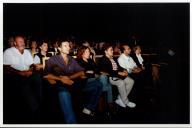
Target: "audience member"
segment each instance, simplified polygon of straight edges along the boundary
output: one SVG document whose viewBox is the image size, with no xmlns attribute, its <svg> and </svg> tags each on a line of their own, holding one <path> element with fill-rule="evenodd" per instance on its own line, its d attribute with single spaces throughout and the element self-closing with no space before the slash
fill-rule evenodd
<svg viewBox="0 0 192 128">
<path fill-rule="evenodd" d="M 33 41 L 31 41 L 30 45 L 30 49 L 29 50 L 33 58 L 35 57 L 35 55 L 38 51 L 37 47 L 37 43 L 34 39 Z"/>
<path fill-rule="evenodd" d="M 12 93 L 16 94 L 14 98 L 13 96 L 10 102 L 16 103 L 15 102 L 15 101 L 19 101 L 17 102 L 22 104 L 15 104 L 9 108 L 16 110 L 14 111 L 18 114 L 17 117 L 18 118 L 22 116 L 26 117 L 22 117 L 23 121 L 28 119 L 34 116 L 34 114 L 38 111 L 41 100 L 41 88 L 42 84 L 41 81 L 40 74 L 33 72 L 32 68 L 34 64 L 33 63 L 33 59 L 29 51 L 25 49 L 25 45 L 24 38 L 21 36 L 16 36 L 14 40 L 14 47 L 9 48 L 4 52 L 3 56 L 3 60 L 4 72 L 7 75 L 3 77 L 9 77 L 8 81 L 10 82 L 10 85 L 6 85 L 10 87 L 8 91 L 12 90 L 13 88 L 14 92 Z M 22 115 L 22 114 L 26 110 L 26 115 Z M 17 96 L 21 95 L 20 96 L 20 97 Z"/>
<path fill-rule="evenodd" d="M 34 58 L 34 62 L 36 65 L 36 70 L 42 70 L 44 68 L 43 65 L 43 58 L 47 57 L 51 57 L 53 55 L 49 53 L 47 53 L 48 47 L 48 43 L 44 41 L 42 41 L 41 43 L 40 41 L 39 48 L 40 49 L 38 53 L 36 53 Z"/>
<path fill-rule="evenodd" d="M 102 91 L 102 87 L 100 84 L 93 82 L 85 83 L 77 80 L 84 77 L 84 70 L 72 57 L 68 55 L 70 50 L 69 43 L 69 41 L 65 40 L 61 41 L 63 42 L 58 42 L 58 48 L 61 54 L 53 56 L 46 62 L 45 70 L 45 74 L 44 78 L 48 80 L 52 86 L 55 86 L 58 90 L 58 94 L 62 111 L 64 115 L 66 123 L 77 123 L 76 119 L 72 105 L 71 98 L 71 94 L 68 90 L 74 91 L 78 89 L 79 89 L 86 93 L 89 93 L 89 99 L 82 112 L 87 115 L 91 116 L 96 107 L 99 100 L 100 95 Z M 54 67 L 58 68 L 55 72 L 54 68 L 55 69 Z"/>
<path fill-rule="evenodd" d="M 111 84 L 109 84 L 108 79 L 108 78 L 105 74 L 101 74 L 98 67 L 94 61 L 90 58 L 90 52 L 91 52 L 90 48 L 86 46 L 81 46 L 83 47 L 80 47 L 77 54 L 77 58 L 79 65 L 83 67 L 85 69 L 85 73 L 87 77 L 87 82 L 92 81 L 99 81 L 103 88 L 103 91 L 107 93 L 107 101 L 109 109 L 112 110 L 113 108 L 112 102 L 113 104 L 112 89 Z"/>
<path fill-rule="evenodd" d="M 127 107 L 133 108 L 137 105 L 136 104 L 132 102 L 129 101 L 128 96 L 134 84 L 134 80 L 129 77 L 127 77 L 128 75 L 127 71 L 119 66 L 117 62 L 113 59 L 113 49 L 111 45 L 105 45 L 104 50 L 105 48 L 105 54 L 99 61 L 99 66 L 101 69 L 101 71 L 108 73 L 110 77 L 109 78 L 110 83 L 113 85 L 117 86 L 119 93 L 117 100 L 115 101 L 119 106 L 124 107 L 129 106 Z"/>
</svg>

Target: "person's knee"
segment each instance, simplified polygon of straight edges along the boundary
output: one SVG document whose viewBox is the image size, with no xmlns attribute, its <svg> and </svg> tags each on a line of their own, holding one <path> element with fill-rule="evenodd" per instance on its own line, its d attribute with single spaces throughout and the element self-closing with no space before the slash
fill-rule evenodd
<svg viewBox="0 0 192 128">
<path fill-rule="evenodd" d="M 104 80 L 108 80 L 108 76 L 104 75 L 99 76 Z"/>
<path fill-rule="evenodd" d="M 96 84 L 98 89 L 101 90 L 102 90 L 103 86 L 101 82 L 99 81 L 97 81 Z"/>
<path fill-rule="evenodd" d="M 102 74 L 99 78 L 99 80 L 103 85 L 104 83 L 104 85 L 108 83 L 108 77 L 103 75 Z"/>
<path fill-rule="evenodd" d="M 121 81 L 117 83 L 117 87 L 120 88 L 124 88 L 125 84 L 125 82 L 123 81 Z"/>
<path fill-rule="evenodd" d="M 70 93 L 66 91 L 59 91 L 58 94 L 60 99 L 65 100 L 66 99 L 70 99 Z"/>
<path fill-rule="evenodd" d="M 135 81 L 133 79 L 129 79 L 129 83 L 132 87 L 134 85 Z"/>
</svg>

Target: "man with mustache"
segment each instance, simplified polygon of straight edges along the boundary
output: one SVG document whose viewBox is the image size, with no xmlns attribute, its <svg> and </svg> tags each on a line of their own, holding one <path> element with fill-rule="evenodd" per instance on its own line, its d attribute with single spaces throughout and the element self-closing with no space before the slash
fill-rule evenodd
<svg viewBox="0 0 192 128">
<path fill-rule="evenodd" d="M 25 49 L 25 45 L 24 38 L 21 36 L 16 36 L 14 40 L 14 47 L 9 48 L 4 52 L 3 57 L 4 76 L 5 80 L 4 86 L 7 90 L 6 91 L 8 95 L 8 100 L 9 104 L 8 105 L 8 109 L 10 106 L 10 111 L 11 115 L 12 115 L 16 114 L 14 120 L 20 118 L 18 117 L 22 117 L 21 120 L 24 121 L 28 119 L 31 120 L 31 119 L 38 110 L 41 98 L 41 80 L 40 76 L 37 72 L 33 72 L 34 67 L 33 60 L 32 56 L 29 51 Z"/>
</svg>

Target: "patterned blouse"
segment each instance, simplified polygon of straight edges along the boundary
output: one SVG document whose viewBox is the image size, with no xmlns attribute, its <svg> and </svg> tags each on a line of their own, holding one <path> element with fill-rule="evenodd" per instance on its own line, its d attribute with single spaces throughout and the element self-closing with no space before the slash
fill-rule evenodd
<svg viewBox="0 0 192 128">
<path fill-rule="evenodd" d="M 111 63 L 112 63 L 112 67 L 114 71 L 118 70 L 118 67 L 116 63 L 113 59 L 110 59 Z"/>
</svg>

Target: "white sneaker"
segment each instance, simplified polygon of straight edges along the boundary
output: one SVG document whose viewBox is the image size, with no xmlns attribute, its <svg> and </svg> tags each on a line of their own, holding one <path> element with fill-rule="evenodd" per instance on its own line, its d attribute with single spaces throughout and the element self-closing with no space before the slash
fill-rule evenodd
<svg viewBox="0 0 192 128">
<path fill-rule="evenodd" d="M 91 111 L 89 109 L 85 108 L 84 108 L 82 112 L 85 114 L 90 115 L 91 113 Z"/>
<path fill-rule="evenodd" d="M 122 100 L 118 98 L 119 99 L 115 99 L 117 100 L 114 102 L 120 106 L 125 108 L 126 106 L 122 101 Z"/>
<path fill-rule="evenodd" d="M 137 107 L 136 106 L 136 104 L 132 102 L 129 101 L 126 105 L 127 106 L 131 108 Z"/>
</svg>

